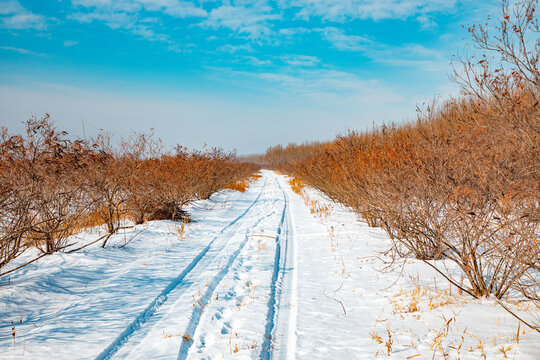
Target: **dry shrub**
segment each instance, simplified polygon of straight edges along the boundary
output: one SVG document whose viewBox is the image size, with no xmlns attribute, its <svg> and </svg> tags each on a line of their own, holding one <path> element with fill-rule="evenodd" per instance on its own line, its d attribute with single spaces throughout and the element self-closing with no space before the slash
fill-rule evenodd
<svg viewBox="0 0 540 360">
<path fill-rule="evenodd" d="M 43 119 L 33 118 L 27 122 L 26 137 L 5 135 L 3 140 L 1 177 L 5 186 L 9 190 L 7 194 L 9 205 L 2 208 L 9 222 L 13 221 L 19 225 L 19 229 L 14 229 L 9 225 L 0 230 L 4 236 L 16 236 L 19 240 L 14 242 L 20 246 L 35 246 L 44 253 L 51 253 L 65 247 L 68 236 L 72 234 L 71 230 L 89 206 L 80 181 L 83 173 L 89 164 L 88 157 L 90 150 L 84 142 L 68 140 L 66 134 L 55 129 L 48 115 Z"/>
<path fill-rule="evenodd" d="M 478 48 L 488 52 L 478 58 L 458 59 L 454 77 L 463 87 L 463 97 L 438 104 L 430 104 L 420 111 L 416 123 L 385 126 L 361 133 L 351 132 L 331 142 L 272 148 L 267 151 L 265 158 L 279 169 L 324 192 L 331 198 L 353 208 L 371 225 L 383 227 L 394 242 L 391 253 L 397 257 L 414 256 L 432 266 L 451 282 L 474 297 L 493 296 L 499 299 L 512 288 L 518 289 L 531 299 L 539 299 L 540 252 L 538 235 L 540 231 L 540 90 L 538 67 L 540 47 L 527 41 L 538 35 L 537 0 L 512 3 L 503 1 L 500 22 L 495 28 L 473 27 L 470 31 Z M 459 266 L 460 273 L 448 272 L 439 259 L 449 259 Z M 499 56 L 494 61 L 490 55 Z"/>
<path fill-rule="evenodd" d="M 479 114 L 474 110 L 476 104 L 473 99 L 447 103 L 433 110 L 428 117 L 420 118 L 417 124 L 378 129 L 366 134 L 352 133 L 322 147 L 326 148 L 298 163 L 282 164 L 282 169 L 324 192 L 334 200 L 344 203 L 359 212 L 370 225 L 383 227 L 395 242 L 394 252 L 401 257 L 410 256 L 425 260 L 448 258 L 457 263 L 468 281 L 468 285 L 445 274 L 452 281 L 474 296 L 487 296 L 492 294 L 499 298 L 538 263 L 538 204 L 540 192 L 538 178 L 538 149 L 530 144 L 505 135 L 498 129 L 488 126 L 482 120 L 485 113 Z M 538 141 L 538 134 L 530 132 L 526 135 Z M 473 119 L 477 125 L 471 125 Z"/>
<path fill-rule="evenodd" d="M 36 247 L 44 254 L 62 250 L 72 245 L 67 243 L 69 236 L 93 226 L 105 225 L 107 232 L 102 243 L 104 247 L 110 236 L 120 230 L 122 219 L 131 219 L 136 223 L 161 219 L 185 221 L 188 217 L 183 208 L 190 200 L 208 198 L 211 194 L 231 183 L 245 181 L 258 170 L 258 166 L 237 161 L 235 154 L 216 149 L 204 151 L 191 151 L 179 146 L 174 152 L 164 152 L 159 140 L 154 139 L 153 134 L 133 134 L 121 140 L 118 148 L 114 147 L 111 134 L 103 133 L 87 141 L 69 139 L 66 133 L 56 129 L 48 114 L 42 119 L 33 118 L 27 122 L 25 135 L 11 135 L 2 127 L 0 135 L 0 269 L 29 247 Z"/>
</svg>

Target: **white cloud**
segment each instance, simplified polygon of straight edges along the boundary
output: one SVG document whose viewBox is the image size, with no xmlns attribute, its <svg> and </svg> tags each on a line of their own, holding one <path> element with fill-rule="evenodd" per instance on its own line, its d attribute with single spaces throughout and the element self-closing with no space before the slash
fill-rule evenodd
<svg viewBox="0 0 540 360">
<path fill-rule="evenodd" d="M 203 8 L 195 6 L 195 4 L 191 2 L 187 1 L 169 0 L 139 0 L 146 10 L 151 11 L 161 11 L 171 16 L 176 17 L 182 18 L 191 17 L 207 17 L 207 12 Z"/>
<path fill-rule="evenodd" d="M 89 23 L 95 21 L 101 22 L 112 29 L 117 30 L 122 29 L 142 38 L 151 41 L 157 41 L 167 43 L 169 51 L 180 52 L 185 52 L 180 45 L 171 39 L 171 37 L 163 32 L 162 24 L 160 20 L 160 16 L 165 15 L 176 18 L 197 17 L 205 17 L 207 14 L 205 10 L 197 6 L 193 2 L 180 0 L 71 0 L 74 7 L 79 10 L 68 15 L 67 18 L 84 23 Z"/>
<path fill-rule="evenodd" d="M 119 11 L 133 13 L 138 11 L 143 7 L 139 1 L 131 0 L 71 0 L 72 5 L 80 7 L 89 8 L 93 8 L 105 12 L 115 12 Z"/>
<path fill-rule="evenodd" d="M 79 41 L 75 40 L 65 40 L 63 43 L 64 46 L 67 47 L 75 46 L 75 45 L 79 44 Z"/>
<path fill-rule="evenodd" d="M 72 0 L 72 5 L 88 8 L 93 8 L 101 12 L 115 12 L 136 13 L 144 9 L 146 11 L 163 13 L 173 17 L 183 18 L 190 17 L 205 17 L 207 14 L 205 10 L 190 1 L 176 0 Z"/>
<path fill-rule="evenodd" d="M 272 34 L 274 34 L 269 21 L 280 19 L 280 15 L 273 13 L 273 9 L 263 2 L 255 2 L 250 6 L 243 6 L 239 5 L 235 6 L 227 5 L 223 5 L 212 10 L 206 20 L 201 23 L 201 26 L 215 29 L 226 28 L 231 30 L 240 34 L 244 34 L 247 38 L 259 40 Z"/>
<path fill-rule="evenodd" d="M 123 12 L 106 11 L 104 12 L 96 10 L 91 12 L 76 12 L 71 14 L 66 18 L 78 21 L 82 23 L 89 23 L 94 21 L 98 21 L 102 22 L 106 25 L 112 29 L 118 29 L 122 28 L 127 29 L 132 29 L 137 21 L 136 17 L 130 15 L 130 14 Z"/>
<path fill-rule="evenodd" d="M 0 22 L 2 27 L 14 30 L 27 30 L 31 29 L 38 30 L 46 30 L 46 19 L 44 16 L 32 13 L 26 9 L 16 0 L 0 0 Z"/>
<path fill-rule="evenodd" d="M 87 13 L 88 12 L 79 12 L 73 13 L 68 16 L 68 19 L 75 20 L 84 23 L 90 23 L 94 21 L 98 21 L 103 23 L 110 28 L 114 30 L 126 30 L 134 35 L 150 41 L 157 41 L 166 43 L 170 45 L 169 47 L 172 51 L 174 43 L 167 34 L 157 31 L 158 26 L 154 26 L 152 19 L 139 19 L 136 15 L 124 12 L 107 12 L 98 10 Z"/>
<path fill-rule="evenodd" d="M 311 31 L 311 29 L 309 29 L 301 27 L 296 27 L 298 28 L 281 28 L 278 33 L 281 35 L 286 36 L 294 36 L 296 35 L 310 33 Z"/>
<path fill-rule="evenodd" d="M 4 0 L 0 1 L 0 15 L 7 15 L 16 13 L 24 11 L 24 8 L 17 2 L 19 1 L 11 0 Z"/>
<path fill-rule="evenodd" d="M 248 52 L 252 52 L 253 48 L 249 44 L 239 45 L 226 44 L 217 48 L 218 51 L 230 53 L 234 53 L 242 51 Z"/>
<path fill-rule="evenodd" d="M 180 45 L 175 43 L 171 43 L 168 47 L 168 49 L 169 51 L 181 54 L 191 53 L 192 52 L 192 48 L 196 46 L 195 44 L 186 44 Z"/>
<path fill-rule="evenodd" d="M 390 45 L 370 40 L 366 36 L 350 35 L 339 29 L 332 27 L 322 28 L 314 30 L 321 33 L 322 37 L 329 42 L 338 50 L 361 52 L 366 56 L 377 62 L 402 67 L 407 67 L 421 69 L 433 72 L 447 72 L 449 69 L 449 61 L 450 55 L 439 49 L 430 49 L 418 44 L 406 44 L 399 46 Z"/>
<path fill-rule="evenodd" d="M 320 64 L 320 60 L 318 58 L 314 56 L 298 55 L 286 55 L 281 57 L 282 60 L 287 64 L 291 66 L 302 67 L 313 67 L 319 64 Z"/>
<path fill-rule="evenodd" d="M 258 66 L 265 66 L 272 65 L 272 62 L 269 60 L 262 60 L 256 57 L 252 56 L 244 56 L 242 59 L 247 62 L 248 62 L 253 65 Z"/>
<path fill-rule="evenodd" d="M 372 41 L 366 37 L 355 35 L 348 35 L 343 32 L 343 30 L 332 27 L 329 27 L 321 29 L 317 29 L 322 35 L 324 39 L 331 43 L 334 47 L 340 50 L 360 51 L 365 50 L 367 45 L 372 43 Z"/>
<path fill-rule="evenodd" d="M 147 40 L 154 41 L 158 41 L 168 43 L 172 43 L 168 35 L 161 33 L 156 32 L 150 27 L 146 25 L 140 24 L 135 24 L 131 30 L 132 33 L 141 37 Z"/>
<path fill-rule="evenodd" d="M 259 91 L 263 89 L 282 99 L 296 99 L 318 103 L 325 102 L 336 104 L 356 104 L 383 105 L 404 101 L 404 96 L 397 90 L 376 79 L 364 79 L 351 72 L 322 68 L 284 67 L 274 71 L 252 72 L 240 71 L 224 68 L 213 68 L 215 80 L 224 81 L 228 83 L 241 84 Z"/>
<path fill-rule="evenodd" d="M 424 14 L 417 17 L 416 16 L 416 21 L 421 24 L 422 29 L 427 30 L 433 30 L 438 28 L 438 26 L 436 22 L 428 15 Z"/>
<path fill-rule="evenodd" d="M 430 49 L 418 44 L 406 44 L 402 46 L 392 46 L 381 44 L 376 44 L 366 52 L 366 55 L 378 62 L 395 66 L 412 68 L 439 74 L 448 72 L 450 68 L 449 65 L 450 54 L 442 50 Z"/>
<path fill-rule="evenodd" d="M 374 20 L 391 19 L 403 19 L 421 14 L 447 11 L 455 7 L 457 0 L 278 0 L 278 3 L 281 8 L 299 8 L 297 15 L 299 18 L 308 19 L 312 17 L 319 17 L 326 20 L 337 21 L 346 21 L 352 19 L 370 19 Z"/>
</svg>

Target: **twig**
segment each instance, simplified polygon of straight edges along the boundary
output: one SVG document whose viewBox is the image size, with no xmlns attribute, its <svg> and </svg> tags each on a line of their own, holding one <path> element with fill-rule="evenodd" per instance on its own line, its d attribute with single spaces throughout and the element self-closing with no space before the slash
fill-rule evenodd
<svg viewBox="0 0 540 360">
<path fill-rule="evenodd" d="M 435 270 L 440 274 L 452 284 L 464 292 L 468 294 L 477 299 L 479 297 L 475 295 L 470 291 L 468 290 L 459 285 L 453 280 L 445 274 L 439 269 L 428 261 L 423 259 L 422 260 L 423 262 L 427 264 Z"/>
<path fill-rule="evenodd" d="M 339 291 L 342 287 L 343 285 L 343 281 L 340 286 L 335 290 L 333 291 L 334 293 Z"/>
<path fill-rule="evenodd" d="M 331 299 L 339 303 L 341 306 L 345 315 L 347 314 L 346 310 L 342 302 L 339 300 L 333 297 L 331 297 L 327 295 L 326 294 L 324 290 L 323 291 L 323 295 L 330 299 Z"/>
<path fill-rule="evenodd" d="M 407 258 L 403 259 L 400 272 L 395 280 L 392 284 L 385 288 L 380 290 L 380 291 L 384 291 L 389 289 L 393 287 L 393 286 L 397 284 L 397 283 L 401 278 L 403 274 L 405 269 L 406 262 Z"/>
<path fill-rule="evenodd" d="M 144 228 L 139 231 L 131 236 L 129 240 L 125 241 L 124 244 L 121 245 L 117 248 L 121 248 L 120 249 L 125 247 L 138 236 L 138 235 L 147 230 L 147 228 Z M 125 227 L 125 229 L 129 228 L 131 227 Z"/>
<path fill-rule="evenodd" d="M 113 234 L 107 234 L 101 237 L 96 240 L 93 241 L 78 248 L 70 250 L 71 251 L 65 252 L 68 253 L 72 253 L 78 251 L 91 245 L 105 238 L 105 237 L 109 237 Z"/>
<path fill-rule="evenodd" d="M 540 328 L 536 326 L 534 326 L 525 321 L 511 310 L 501 301 L 499 299 L 495 298 L 495 301 L 500 305 L 509 313 L 517 319 L 526 325 L 533 330 L 535 330 L 540 333 Z"/>
<path fill-rule="evenodd" d="M 15 268 L 5 272 L 1 273 L 0 272 L 0 277 L 13 272 L 34 262 L 47 255 L 49 255 L 52 253 L 44 253 L 42 254 L 36 258 L 25 263 Z M 59 248 L 59 249 L 56 250 L 61 250 L 71 246 L 75 244 L 73 243 L 72 243 Z"/>
<path fill-rule="evenodd" d="M 264 237 L 272 239 L 275 239 L 275 236 L 263 235 L 253 234 L 248 236 L 255 237 Z"/>
</svg>

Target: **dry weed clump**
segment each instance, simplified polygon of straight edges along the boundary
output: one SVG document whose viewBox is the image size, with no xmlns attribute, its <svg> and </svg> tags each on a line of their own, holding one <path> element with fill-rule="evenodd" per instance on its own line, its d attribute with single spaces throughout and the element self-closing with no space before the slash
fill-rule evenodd
<svg viewBox="0 0 540 360">
<path fill-rule="evenodd" d="M 301 196 L 303 195 L 303 191 L 304 185 L 299 179 L 292 177 L 294 178 L 289 179 L 289 184 L 291 187 L 292 191 Z"/>
<path fill-rule="evenodd" d="M 322 219 L 327 218 L 330 214 L 333 208 L 330 204 L 322 204 L 316 200 L 310 198 L 304 190 L 305 184 L 297 178 L 293 177 L 288 180 L 288 182 L 293 192 L 301 196 L 304 201 L 304 204 L 310 209 L 310 213 Z"/>
<path fill-rule="evenodd" d="M 431 266 L 456 287 L 474 297 L 494 297 L 500 300 L 511 289 L 519 290 L 527 299 L 538 302 L 540 298 L 540 145 L 540 47 L 530 42 L 540 33 L 536 10 L 539 0 L 514 2 L 502 1 L 501 14 L 495 27 L 474 26 L 469 29 L 474 45 L 484 53 L 464 59 L 460 57 L 454 61 L 454 79 L 462 88 L 462 97 L 428 105 L 421 110 L 415 123 L 383 126 L 363 133 L 353 132 L 340 136 L 333 142 L 270 148 L 265 155 L 266 162 L 327 194 L 332 200 L 343 203 L 358 212 L 370 226 L 379 226 L 386 230 L 393 242 L 390 253 L 396 258 L 416 257 Z M 451 260 L 460 271 L 448 271 L 441 259 Z"/>
<path fill-rule="evenodd" d="M 226 153 L 219 149 L 212 149 L 204 151 L 191 151 L 179 146 L 172 152 L 165 152 L 159 140 L 154 139 L 153 134 L 133 134 L 121 140 L 119 146 L 115 147 L 110 134 L 102 133 L 90 140 L 70 140 L 67 133 L 56 129 L 48 113 L 43 119 L 33 118 L 26 122 L 26 135 L 11 135 L 5 127 L 0 129 L 0 269 L 28 248 L 33 247 L 39 249 L 43 255 L 66 249 L 74 245 L 68 242 L 70 236 L 91 227 L 104 225 L 108 234 L 100 239 L 105 247 L 109 237 L 121 228 L 121 220 L 130 219 L 137 224 L 150 220 L 164 219 L 185 221 L 188 217 L 182 208 L 191 200 L 208 198 L 211 194 L 229 184 L 245 181 L 259 169 L 255 164 L 239 163 L 234 153 Z"/>
<path fill-rule="evenodd" d="M 224 187 L 227 189 L 240 192 L 242 193 L 246 192 L 252 183 L 256 181 L 262 177 L 262 175 L 257 173 L 248 178 L 242 179 L 238 181 L 231 183 L 228 184 Z"/>
<path fill-rule="evenodd" d="M 424 311 L 431 311 L 449 305 L 457 305 L 464 304 L 466 300 L 451 293 L 451 289 L 439 290 L 434 290 L 424 287 L 418 286 L 411 290 L 400 290 L 390 301 L 394 308 L 394 313 L 399 315 L 402 319 L 404 314 L 416 315 Z"/>
<path fill-rule="evenodd" d="M 460 324 L 459 317 L 461 313 L 453 311 L 449 314 L 439 313 L 433 326 L 427 334 L 417 333 L 412 328 L 408 329 L 402 325 L 395 327 L 387 320 L 377 319 L 373 329 L 370 333 L 371 339 L 379 346 L 375 356 L 382 354 L 390 356 L 394 352 L 408 351 L 413 354 L 406 359 L 420 358 L 445 359 L 458 359 L 469 358 L 473 355 L 480 359 L 489 359 L 494 358 L 493 353 L 498 353 L 496 358 L 501 359 L 515 358 L 520 341 L 528 334 L 534 332 L 534 328 L 526 330 L 521 322 L 517 323 L 517 328 L 515 332 L 501 336 L 498 325 L 495 332 L 481 335 Z M 412 317 L 419 321 L 425 322 L 426 312 L 431 309 L 450 305 L 458 305 L 467 300 L 458 298 L 445 291 L 434 291 L 422 288 L 417 288 L 410 291 L 403 291 L 397 294 L 393 302 L 394 310 L 403 319 Z M 432 298 L 439 299 L 432 302 Z M 428 307 L 427 297 L 430 301 Z M 406 340 L 410 335 L 410 341 Z"/>
<path fill-rule="evenodd" d="M 230 190 L 237 191 L 242 193 L 246 192 L 249 187 L 249 181 L 245 180 L 241 181 L 229 184 L 225 186 L 225 188 Z"/>
<path fill-rule="evenodd" d="M 310 199 L 306 196 L 305 201 L 306 205 L 310 208 L 310 213 L 322 219 L 323 219 L 327 218 L 330 214 L 333 208 L 330 204 L 322 204 L 316 200 Z"/>
</svg>

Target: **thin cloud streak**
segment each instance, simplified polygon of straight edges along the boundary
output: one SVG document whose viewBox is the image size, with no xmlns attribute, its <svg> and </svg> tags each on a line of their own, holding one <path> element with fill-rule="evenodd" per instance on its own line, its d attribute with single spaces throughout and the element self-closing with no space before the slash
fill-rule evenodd
<svg viewBox="0 0 540 360">
<path fill-rule="evenodd" d="M 46 54 L 37 52 L 29 50 L 23 48 L 19 48 L 8 46 L 0 46 L 0 50 L 14 52 L 25 55 L 29 55 L 33 56 L 44 57 L 49 56 Z"/>
</svg>

